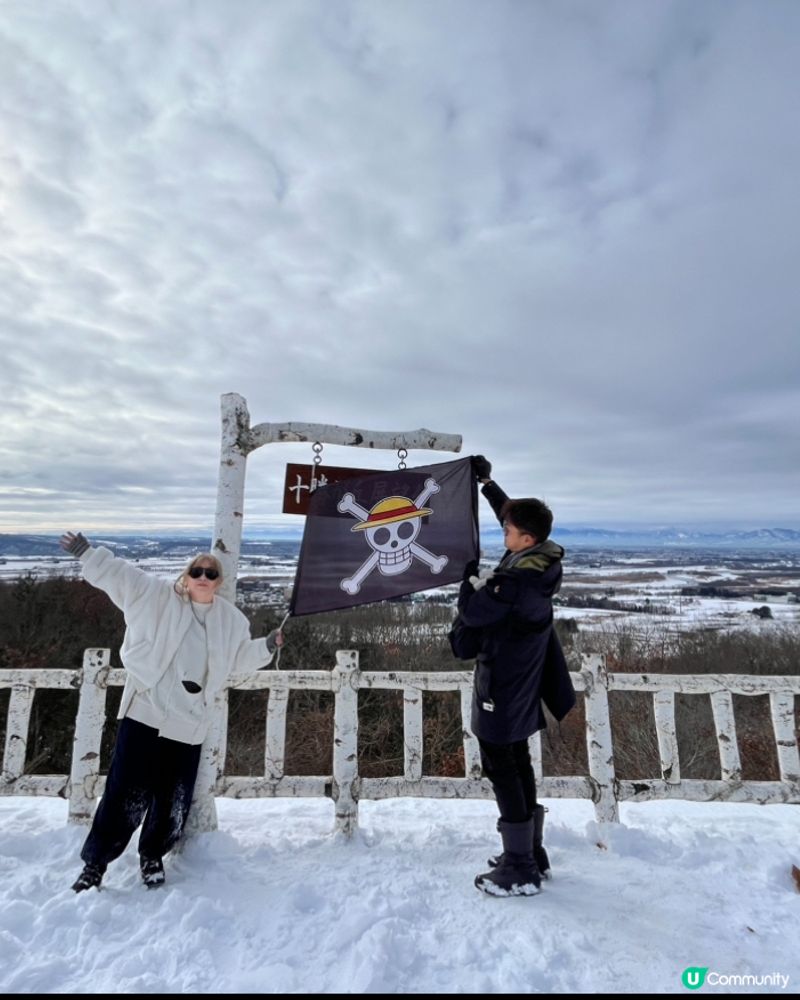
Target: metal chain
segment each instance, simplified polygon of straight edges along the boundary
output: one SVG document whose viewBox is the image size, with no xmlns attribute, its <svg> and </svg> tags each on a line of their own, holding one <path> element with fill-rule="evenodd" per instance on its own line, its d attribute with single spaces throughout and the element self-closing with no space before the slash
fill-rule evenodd
<svg viewBox="0 0 800 1000">
<path fill-rule="evenodd" d="M 408 455 L 407 449 L 403 447 L 399 448 L 397 453 L 398 457 L 398 469 L 402 470 L 406 469 L 405 459 Z"/>
</svg>

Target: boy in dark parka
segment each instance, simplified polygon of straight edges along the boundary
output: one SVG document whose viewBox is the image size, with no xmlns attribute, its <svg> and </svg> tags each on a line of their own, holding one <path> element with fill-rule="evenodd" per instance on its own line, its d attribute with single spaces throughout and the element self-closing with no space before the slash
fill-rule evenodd
<svg viewBox="0 0 800 1000">
<path fill-rule="evenodd" d="M 548 539 L 553 515 L 543 502 L 535 499 L 511 500 L 491 478 L 491 464 L 481 455 L 472 460 L 476 476 L 483 484 L 483 491 L 503 526 L 506 553 L 488 579 L 478 578 L 476 562 L 467 567 L 458 602 L 459 618 L 477 640 L 478 649 L 474 680 L 471 726 L 479 741 L 484 772 L 492 783 L 500 814 L 498 826 L 503 842 L 503 854 L 489 862 L 493 870 L 477 877 L 474 884 L 482 891 L 495 895 L 530 895 L 537 892 L 550 864 L 542 844 L 544 808 L 536 803 L 535 780 L 528 747 L 528 737 L 545 727 L 542 700 L 559 722 L 575 704 L 575 696 L 561 647 L 553 626 L 552 598 L 561 586 L 563 548 Z"/>
</svg>

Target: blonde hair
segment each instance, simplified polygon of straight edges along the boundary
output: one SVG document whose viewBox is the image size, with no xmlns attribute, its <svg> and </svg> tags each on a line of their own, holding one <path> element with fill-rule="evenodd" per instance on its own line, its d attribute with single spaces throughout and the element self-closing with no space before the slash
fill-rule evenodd
<svg viewBox="0 0 800 1000">
<path fill-rule="evenodd" d="M 219 575 L 218 580 L 219 584 L 223 583 L 224 577 L 222 565 L 219 559 L 214 555 L 207 552 L 196 554 L 189 562 L 174 583 L 173 588 L 178 595 L 184 599 L 188 599 L 188 594 L 185 581 L 190 570 L 201 562 L 205 562 L 210 563 L 212 568 L 216 569 Z"/>
</svg>

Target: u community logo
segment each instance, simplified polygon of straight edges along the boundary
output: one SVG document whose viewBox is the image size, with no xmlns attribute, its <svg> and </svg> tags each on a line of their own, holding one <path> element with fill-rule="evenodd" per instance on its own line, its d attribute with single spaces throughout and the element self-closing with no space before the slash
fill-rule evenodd
<svg viewBox="0 0 800 1000">
<path fill-rule="evenodd" d="M 790 980 L 789 976 L 779 972 L 758 975 L 748 974 L 727 974 L 713 971 L 709 974 L 708 967 L 687 967 L 683 972 L 681 978 L 684 987 L 690 990 L 697 990 L 706 985 L 710 987 L 726 987 L 731 985 L 747 987 L 772 986 L 777 986 L 783 989 L 787 988 Z"/>
</svg>

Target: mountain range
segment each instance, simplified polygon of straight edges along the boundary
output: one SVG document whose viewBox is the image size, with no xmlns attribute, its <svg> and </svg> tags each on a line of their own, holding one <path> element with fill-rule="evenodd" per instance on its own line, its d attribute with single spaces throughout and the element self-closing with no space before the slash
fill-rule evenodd
<svg viewBox="0 0 800 1000">
<path fill-rule="evenodd" d="M 552 537 L 568 547 L 617 548 L 727 548 L 793 549 L 800 546 L 800 530 L 779 527 L 742 530 L 706 530 L 675 527 L 634 527 L 627 529 L 557 526 Z M 93 543 L 106 543 L 116 551 L 128 556 L 190 555 L 209 546 L 210 534 L 199 533 L 129 534 L 94 533 L 89 536 Z M 296 529 L 259 529 L 245 535 L 242 542 L 242 553 L 269 555 L 295 554 L 303 534 L 299 525 Z M 62 555 L 57 535 L 37 534 L 0 534 L 0 557 Z M 480 529 L 483 543 L 502 544 L 502 533 L 499 527 L 493 525 Z"/>
</svg>

